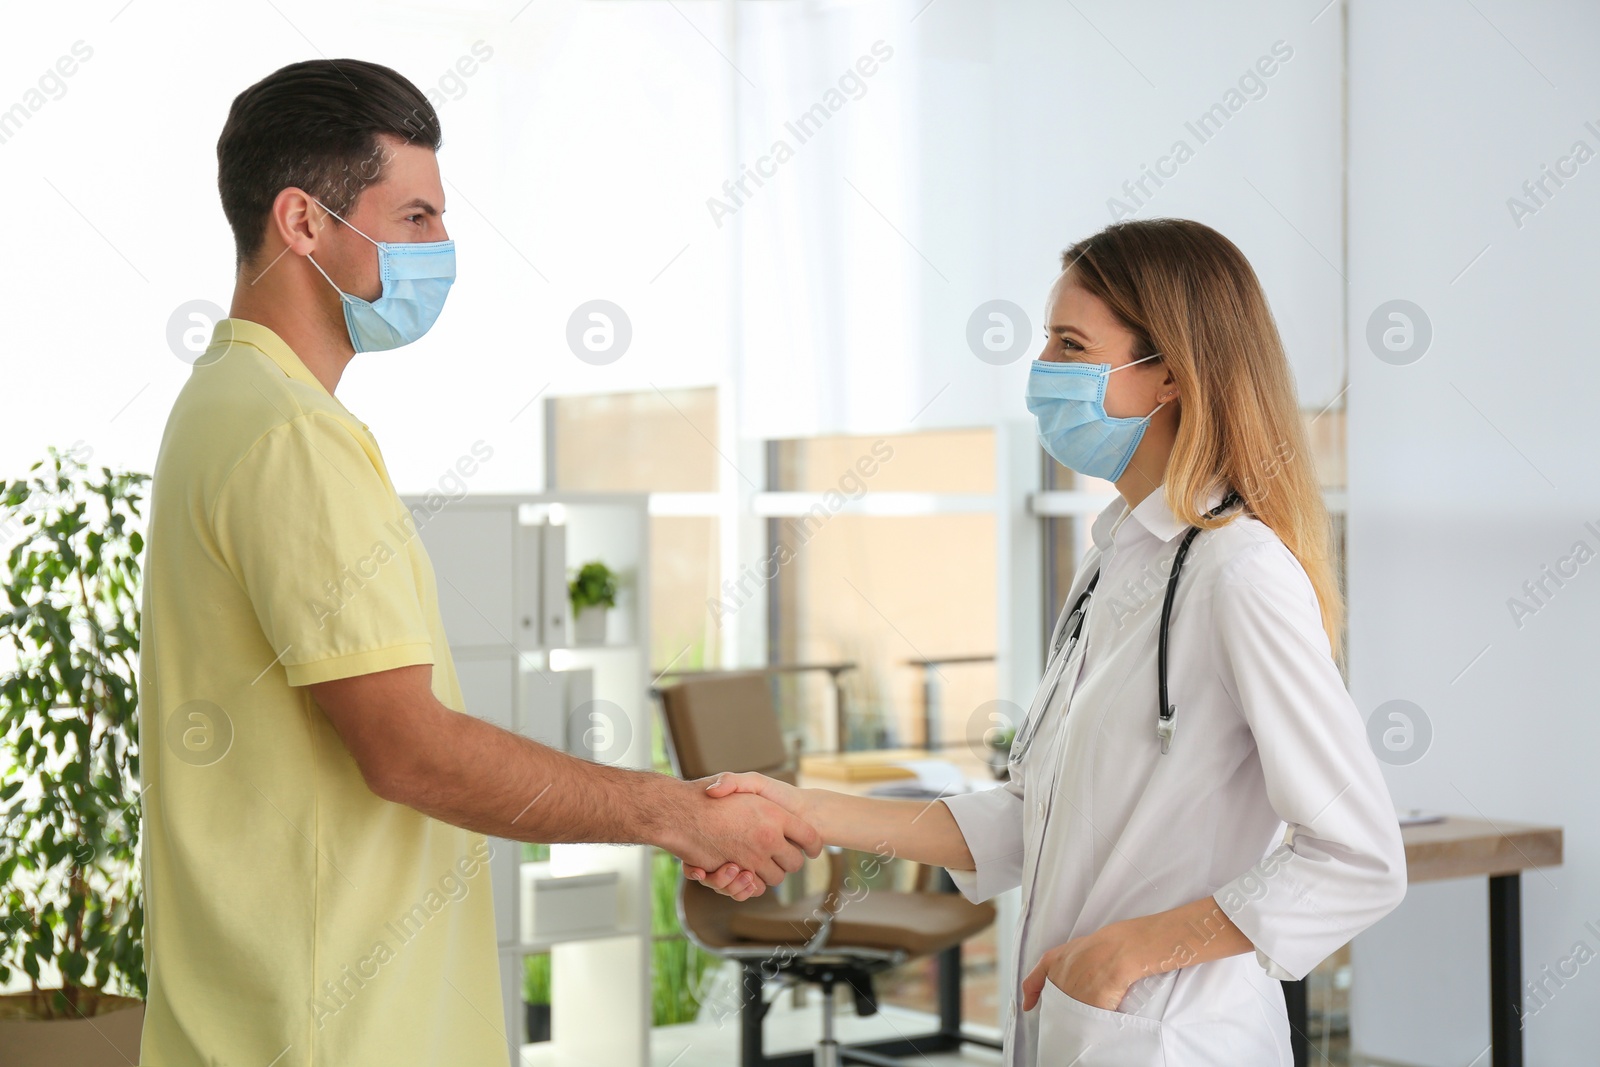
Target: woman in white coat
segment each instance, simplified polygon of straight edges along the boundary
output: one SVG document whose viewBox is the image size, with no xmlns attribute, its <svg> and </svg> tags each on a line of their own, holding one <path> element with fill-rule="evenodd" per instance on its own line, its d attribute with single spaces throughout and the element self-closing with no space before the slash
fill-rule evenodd
<svg viewBox="0 0 1600 1067">
<path fill-rule="evenodd" d="M 1045 347 L 1032 366 L 1026 395 L 1044 448 L 1070 469 L 1114 482 L 1121 499 L 1103 511 L 1050 643 L 1057 648 L 1014 746 L 1008 784 L 928 804 L 797 789 L 754 774 L 722 775 L 713 792 L 757 791 L 809 820 L 829 843 L 945 866 L 972 901 L 1022 887 L 1005 1061 L 1014 1065 L 1290 1066 L 1292 1055 L 1280 979 L 1296 979 L 1396 906 L 1405 893 L 1405 860 L 1395 812 L 1363 725 L 1333 660 L 1343 609 L 1331 562 L 1330 528 L 1306 444 L 1290 369 L 1258 279 L 1239 249 L 1213 229 L 1183 219 L 1121 222 L 1067 250 L 1049 299 Z M 1174 729 L 1158 733 L 1157 651 L 1160 615 L 1173 558 L 1189 527 L 1200 528 L 1184 560 L 1170 616 L 1169 683 Z M 733 868 L 688 874 L 739 898 L 758 891 L 754 876 Z M 1082 597 L 1084 612 L 1076 641 L 1070 616 Z"/>
</svg>

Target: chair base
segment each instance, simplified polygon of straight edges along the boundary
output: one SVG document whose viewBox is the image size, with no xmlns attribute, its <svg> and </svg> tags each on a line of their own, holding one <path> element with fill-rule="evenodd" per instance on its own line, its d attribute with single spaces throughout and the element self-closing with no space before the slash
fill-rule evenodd
<svg viewBox="0 0 1600 1067">
<path fill-rule="evenodd" d="M 877 1009 L 870 976 L 886 966 L 861 967 L 835 966 L 823 968 L 803 965 L 789 968 L 800 972 L 803 980 L 816 982 L 823 988 L 823 1035 L 816 1048 L 768 1056 L 764 1051 L 762 1026 L 768 1006 L 761 993 L 764 982 L 760 962 L 748 961 L 742 967 L 740 1024 L 741 1028 L 740 1067 L 841 1067 L 845 1064 L 864 1064 L 870 1067 L 905 1067 L 903 1058 L 957 1050 L 966 1043 L 997 1049 L 1003 1044 L 991 1038 L 962 1032 L 958 997 L 941 996 L 941 1029 L 929 1033 L 855 1044 L 841 1044 L 835 1040 L 833 1030 L 833 986 L 839 983 L 848 984 L 856 996 L 859 1014 L 866 1015 Z M 953 967 L 953 975 L 959 975 L 960 946 L 939 955 L 941 971 Z"/>
<path fill-rule="evenodd" d="M 823 1044 L 814 1049 L 752 1058 L 741 1056 L 741 1067 L 839 1067 L 852 1063 L 865 1064 L 869 1067 L 908 1067 L 906 1057 L 925 1055 L 931 1053 L 956 1051 L 965 1044 L 974 1044 L 999 1050 L 1002 1043 L 980 1035 L 933 1032 L 923 1035 L 850 1045 L 832 1044 L 838 1057 L 831 1065 L 827 1062 Z"/>
</svg>

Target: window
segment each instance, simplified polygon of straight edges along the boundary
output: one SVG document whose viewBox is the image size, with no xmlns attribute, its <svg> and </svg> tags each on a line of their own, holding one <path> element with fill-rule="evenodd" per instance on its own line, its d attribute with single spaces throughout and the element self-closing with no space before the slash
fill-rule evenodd
<svg viewBox="0 0 1600 1067">
<path fill-rule="evenodd" d="M 717 389 L 705 388 L 560 397 L 546 401 L 546 483 L 551 489 L 664 493 L 709 493 L 717 490 L 720 459 L 713 444 L 717 436 Z M 714 665 L 720 649 L 706 604 L 720 584 L 718 519 L 708 515 L 655 515 L 651 516 L 650 662 L 687 668 Z"/>
<path fill-rule="evenodd" d="M 994 507 L 995 445 L 989 429 L 867 437 L 842 436 L 774 441 L 769 444 L 768 545 L 781 561 L 769 623 L 769 648 L 777 664 L 855 662 L 856 669 L 842 676 L 848 705 L 847 734 L 841 747 L 833 727 L 831 687 L 825 674 L 786 677 L 783 705 L 804 709 L 790 727 L 803 731 L 808 751 L 921 746 L 927 741 L 924 717 L 929 692 L 935 701 L 934 737 L 940 744 L 963 748 L 973 710 L 994 698 L 997 584 Z M 980 659 L 921 667 L 914 660 Z"/>
</svg>

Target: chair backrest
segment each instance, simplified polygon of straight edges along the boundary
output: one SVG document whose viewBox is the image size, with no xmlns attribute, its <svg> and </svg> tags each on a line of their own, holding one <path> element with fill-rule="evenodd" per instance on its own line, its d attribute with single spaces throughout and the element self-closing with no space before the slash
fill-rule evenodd
<svg viewBox="0 0 1600 1067">
<path fill-rule="evenodd" d="M 660 690 L 669 753 L 679 775 L 692 780 L 727 771 L 758 771 L 793 784 L 797 778 L 772 699 L 769 675 L 759 672 L 696 675 Z M 679 878 L 678 913 L 686 934 L 702 949 L 724 955 L 740 950 L 741 940 L 733 931 L 733 916 L 740 910 L 777 906 L 780 897 L 775 892 L 740 904 L 698 883 Z M 992 920 L 993 905 L 969 905 L 976 914 L 984 908 L 979 927 Z M 841 888 L 844 867 L 834 866 L 834 893 Z M 850 954 L 850 946 L 830 944 L 830 952 Z M 875 959 L 882 954 L 875 948 L 867 950 Z"/>
<path fill-rule="evenodd" d="M 758 771 L 793 782 L 794 774 L 778 715 L 772 701 L 769 675 L 754 672 L 696 676 L 660 689 L 669 750 L 678 774 L 687 780 L 729 771 Z"/>
<path fill-rule="evenodd" d="M 694 779 L 729 771 L 759 771 L 794 785 L 796 776 L 772 699 L 770 675 L 752 672 L 695 676 L 657 690 L 662 703 L 668 753 L 680 778 Z M 713 952 L 739 942 L 729 926 L 737 903 L 700 884 L 680 879 L 679 914 L 684 929 L 699 946 Z"/>
</svg>

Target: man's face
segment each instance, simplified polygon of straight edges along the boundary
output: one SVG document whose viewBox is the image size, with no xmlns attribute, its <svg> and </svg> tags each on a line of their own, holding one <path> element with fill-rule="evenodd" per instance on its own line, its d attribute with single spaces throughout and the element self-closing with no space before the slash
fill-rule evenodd
<svg viewBox="0 0 1600 1067">
<path fill-rule="evenodd" d="M 377 300 L 382 291 L 377 251 L 372 242 L 407 243 L 449 240 L 443 219 L 444 197 L 436 154 L 430 149 L 410 144 L 395 138 L 380 138 L 381 180 L 364 188 L 345 217 L 360 234 L 313 206 L 313 217 L 317 220 L 318 232 L 314 256 L 337 285 L 346 292 L 367 300 Z"/>
</svg>

